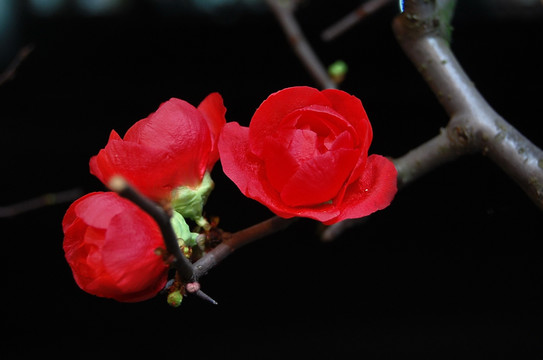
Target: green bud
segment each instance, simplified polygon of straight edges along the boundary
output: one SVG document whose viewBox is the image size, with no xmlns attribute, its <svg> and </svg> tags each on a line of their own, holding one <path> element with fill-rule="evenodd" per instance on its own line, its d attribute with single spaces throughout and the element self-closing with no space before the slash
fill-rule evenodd
<svg viewBox="0 0 543 360">
<path fill-rule="evenodd" d="M 343 61 L 341 60 L 337 60 L 328 67 L 328 73 L 332 80 L 338 84 L 342 82 L 347 74 L 348 68 L 347 64 Z"/>
<path fill-rule="evenodd" d="M 185 186 L 182 186 L 175 189 L 172 194 L 172 205 L 174 209 L 186 218 L 192 219 L 200 226 L 205 227 L 203 228 L 209 227 L 207 220 L 202 216 L 203 208 L 210 194 L 214 187 L 214 184 L 208 171 L 206 172 L 199 186 L 193 188 Z"/>
<path fill-rule="evenodd" d="M 183 299 L 183 296 L 179 290 L 176 290 L 172 292 L 167 296 L 167 301 L 169 305 L 176 308 L 180 306 Z"/>
</svg>

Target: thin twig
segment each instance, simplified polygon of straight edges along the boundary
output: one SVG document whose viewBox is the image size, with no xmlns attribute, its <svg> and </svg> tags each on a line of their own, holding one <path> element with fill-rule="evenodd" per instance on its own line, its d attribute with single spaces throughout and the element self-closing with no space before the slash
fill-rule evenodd
<svg viewBox="0 0 543 360">
<path fill-rule="evenodd" d="M 326 29 L 322 32 L 321 36 L 322 40 L 326 41 L 330 41 L 334 39 L 346 31 L 351 28 L 363 19 L 379 10 L 393 1 L 394 0 L 371 0 L 367 1 L 364 1 L 359 7 L 348 14 L 337 22 Z"/>
<path fill-rule="evenodd" d="M 16 203 L 4 206 L 0 206 L 0 218 L 11 217 L 34 210 L 44 207 L 72 201 L 83 195 L 83 191 L 79 188 L 75 188 L 71 189 L 53 193 L 47 193 L 37 197 Z"/>
<path fill-rule="evenodd" d="M 305 37 L 296 20 L 293 11 L 293 7 L 290 1 L 265 0 L 274 13 L 288 38 L 290 44 L 295 52 L 314 79 L 322 89 L 331 88 L 336 88 L 336 84 L 329 76 L 326 70 Z"/>
<path fill-rule="evenodd" d="M 30 44 L 20 49 L 12 61 L 4 71 L 4 72 L 0 74 L 0 86 L 10 80 L 14 77 L 17 70 L 20 65 L 28 56 L 34 49 L 34 45 Z"/>
<path fill-rule="evenodd" d="M 194 264 L 195 270 L 195 278 L 197 279 L 206 274 L 209 270 L 217 265 L 229 255 L 237 249 L 256 240 L 276 232 L 280 231 L 300 218 L 294 218 L 286 219 L 276 216 L 245 229 L 232 234 L 223 234 L 224 241 L 212 250 L 207 253 Z"/>
</svg>

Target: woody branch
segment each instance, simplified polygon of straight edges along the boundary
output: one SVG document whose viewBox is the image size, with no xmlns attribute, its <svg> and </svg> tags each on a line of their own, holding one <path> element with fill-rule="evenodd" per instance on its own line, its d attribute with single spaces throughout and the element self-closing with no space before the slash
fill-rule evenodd
<svg viewBox="0 0 543 360">
<path fill-rule="evenodd" d="M 403 184 L 408 183 L 432 167 L 467 152 L 479 152 L 489 157 L 520 185 L 523 190 L 538 207 L 543 208 L 543 152 L 495 111 L 476 88 L 457 60 L 444 36 L 444 30 L 449 24 L 453 9 L 455 4 L 455 0 L 406 0 L 405 11 L 393 21 L 393 30 L 400 45 L 421 74 L 449 115 L 450 120 L 445 130 L 434 139 L 395 161 L 399 175 L 399 182 Z"/>
</svg>

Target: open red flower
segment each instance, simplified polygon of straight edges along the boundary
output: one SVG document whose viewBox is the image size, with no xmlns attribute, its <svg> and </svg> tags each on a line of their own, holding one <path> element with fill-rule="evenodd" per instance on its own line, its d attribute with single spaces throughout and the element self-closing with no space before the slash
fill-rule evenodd
<svg viewBox="0 0 543 360">
<path fill-rule="evenodd" d="M 168 267 L 160 256 L 155 253 L 155 249 L 164 246 L 160 231 L 154 220 L 137 206 L 113 192 L 95 192 L 84 196 L 74 202 L 67 211 L 62 223 L 65 236 L 63 245 L 66 259 L 72 270 L 75 281 L 82 289 L 91 294 L 124 302 L 133 302 L 145 300 L 154 297 L 166 284 Z"/>
<path fill-rule="evenodd" d="M 391 161 L 380 155 L 367 156 L 372 137 L 372 128 L 360 100 L 342 91 L 332 89 L 321 91 L 308 87 L 292 87 L 274 93 L 263 102 L 255 113 L 248 128 L 235 123 L 227 123 L 220 137 L 219 151 L 224 172 L 236 184 L 243 194 L 260 202 L 278 215 L 287 218 L 297 216 L 313 218 L 328 225 L 344 219 L 362 217 L 389 206 L 397 190 L 396 180 L 397 172 Z"/>
<path fill-rule="evenodd" d="M 122 139 L 113 129 L 106 147 L 90 160 L 90 171 L 107 185 L 112 176 L 121 175 L 141 192 L 154 200 L 169 199 L 172 190 L 179 186 L 195 186 L 200 183 L 205 172 L 211 170 L 218 158 L 217 142 L 221 130 L 225 123 L 225 109 L 221 96 L 217 93 L 212 93 L 204 99 L 197 108 L 182 100 L 174 98 L 160 105 L 157 111 L 134 124 Z"/>
</svg>

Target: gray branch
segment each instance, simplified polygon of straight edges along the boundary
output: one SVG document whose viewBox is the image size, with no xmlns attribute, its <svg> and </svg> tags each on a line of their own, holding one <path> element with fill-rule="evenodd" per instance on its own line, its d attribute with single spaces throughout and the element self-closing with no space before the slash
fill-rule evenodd
<svg viewBox="0 0 543 360">
<path fill-rule="evenodd" d="M 442 160 L 436 161 L 434 154 L 427 154 L 429 144 L 427 143 L 396 160 L 399 165 L 399 179 L 401 183 L 409 182 L 411 177 L 418 176 L 417 171 L 425 172 L 444 161 L 454 158 L 454 154 L 476 151 L 488 156 L 510 176 L 514 179 L 539 208 L 543 208 L 543 152 L 497 113 L 485 100 L 464 71 L 451 50 L 444 33 L 448 27 L 454 6 L 454 1 L 450 0 L 425 1 L 421 0 L 406 0 L 405 11 L 393 21 L 393 28 L 398 42 L 426 81 L 450 117 L 447 127 L 447 140 L 442 134 L 429 143 L 439 143 L 439 150 L 449 146 L 453 151 L 444 151 Z M 413 156 L 420 165 L 429 160 L 427 165 L 405 169 L 404 163 L 414 162 Z"/>
<path fill-rule="evenodd" d="M 434 169 L 465 154 L 477 152 L 490 158 L 518 183 L 528 196 L 539 208 L 543 208 L 543 152 L 497 113 L 487 102 L 464 71 L 449 47 L 450 25 L 455 5 L 455 0 L 406 0 L 405 11 L 394 20 L 393 29 L 398 42 L 430 87 L 450 117 L 449 123 L 437 136 L 411 150 L 404 155 L 393 160 L 398 172 L 398 188 L 408 184 Z M 351 219 L 330 226 L 322 233 L 322 239 L 330 241 L 339 236 L 346 230 L 363 221 L 359 219 Z"/>
<path fill-rule="evenodd" d="M 379 10 L 393 1 L 394 0 L 368 0 L 370 1 L 365 1 L 357 8 L 348 14 L 340 20 L 322 32 L 321 37 L 324 41 L 330 41 L 334 39 L 358 23 L 366 17 L 374 13 Z"/>
</svg>

